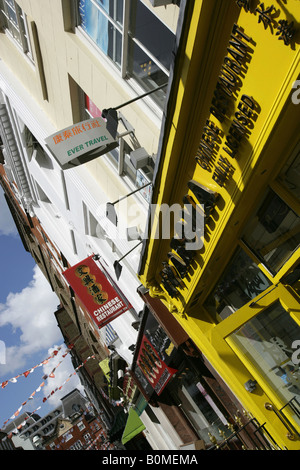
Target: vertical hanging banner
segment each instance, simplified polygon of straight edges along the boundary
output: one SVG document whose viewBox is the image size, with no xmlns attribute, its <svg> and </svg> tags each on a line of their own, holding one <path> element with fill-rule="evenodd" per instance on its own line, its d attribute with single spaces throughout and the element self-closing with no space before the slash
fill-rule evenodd
<svg viewBox="0 0 300 470">
<path fill-rule="evenodd" d="M 92 256 L 91 256 L 63 272 L 63 275 L 78 297 L 84 305 L 98 327 L 101 328 L 120 315 L 131 308 L 130 304 L 127 305 L 111 284 L 104 274 L 95 263 Z"/>
<path fill-rule="evenodd" d="M 157 352 L 145 335 L 143 335 L 142 342 L 139 351 L 137 363 L 147 380 L 158 395 L 159 395 L 165 387 L 169 381 L 178 370 L 167 366 L 165 362 L 160 358 Z"/>
</svg>

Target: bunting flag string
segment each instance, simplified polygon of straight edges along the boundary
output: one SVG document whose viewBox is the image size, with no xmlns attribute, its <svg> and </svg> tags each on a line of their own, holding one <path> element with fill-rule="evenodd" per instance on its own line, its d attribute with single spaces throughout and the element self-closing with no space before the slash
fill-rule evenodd
<svg viewBox="0 0 300 470">
<path fill-rule="evenodd" d="M 102 388 L 101 387 L 100 392 L 104 398 L 108 400 L 110 404 L 112 404 L 114 406 L 123 406 L 123 401 L 121 400 L 116 400 L 112 399 L 106 394 Z"/>
<path fill-rule="evenodd" d="M 24 372 L 15 376 L 10 379 L 6 380 L 1 383 L 1 388 L 4 389 L 8 384 L 9 383 L 16 383 L 18 378 L 22 377 L 23 376 L 26 378 L 37 368 L 42 366 L 46 364 L 52 359 L 56 356 L 61 349 L 61 347 L 58 347 L 58 348 L 54 350 L 50 356 L 38 364 Z M 69 345 L 62 357 L 65 358 L 68 353 L 69 355 L 69 353 L 74 346 L 72 343 L 71 345 Z"/>
<path fill-rule="evenodd" d="M 72 376 L 76 375 L 79 369 L 84 366 L 84 365 L 87 361 L 91 359 L 95 359 L 95 355 L 92 355 L 85 359 L 79 366 L 75 368 L 74 372 L 70 374 L 66 380 L 60 385 L 62 386 L 55 388 L 57 389 L 52 390 L 50 394 L 46 397 L 44 397 L 43 402 L 44 403 L 50 398 L 51 398 L 53 394 L 62 389 L 62 388 L 72 377 Z"/>
<path fill-rule="evenodd" d="M 69 375 L 67 379 L 63 382 L 61 386 L 52 391 L 51 392 L 47 397 L 44 397 L 43 402 L 44 404 L 50 397 L 51 399 L 52 395 L 62 388 L 72 377 L 72 376 L 77 374 L 78 370 L 82 367 L 83 367 L 86 362 L 91 359 L 95 359 L 95 355 L 91 356 L 90 356 L 83 361 L 74 371 L 74 372 Z M 28 401 L 32 399 L 36 393 L 41 391 L 42 387 L 46 386 L 45 385 L 45 381 L 43 381 L 35 391 L 30 395 L 26 401 L 24 401 L 14 414 L 8 419 L 3 423 L 2 427 L 4 427 L 10 420 L 14 420 L 17 416 L 18 417 L 21 411 Z M 48 375 L 46 375 L 42 378 L 45 380 L 49 378 L 54 378 L 55 376 L 54 377 L 53 371 L 60 365 L 62 361 L 60 361 L 60 362 L 52 372 Z"/>
</svg>

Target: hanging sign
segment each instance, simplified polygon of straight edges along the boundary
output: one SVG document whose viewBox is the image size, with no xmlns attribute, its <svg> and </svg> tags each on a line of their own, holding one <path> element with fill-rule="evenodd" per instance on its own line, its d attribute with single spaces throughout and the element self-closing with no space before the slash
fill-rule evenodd
<svg viewBox="0 0 300 470">
<path fill-rule="evenodd" d="M 59 131 L 45 139 L 46 144 L 55 159 L 59 164 L 63 170 L 76 167 L 109 152 L 118 146 L 118 142 L 107 129 L 106 121 L 100 117 L 96 117 L 78 123 Z"/>
<path fill-rule="evenodd" d="M 160 394 L 174 374 L 178 371 L 177 370 L 167 366 L 165 362 L 161 359 L 156 351 L 144 334 L 142 341 L 139 352 L 137 363 L 147 380 L 158 395 Z"/>
<path fill-rule="evenodd" d="M 98 327 L 101 328 L 126 311 L 131 308 L 131 305 L 127 305 L 108 280 L 104 274 L 95 263 L 92 255 L 81 262 L 63 272 L 65 278 L 85 307 Z"/>
</svg>

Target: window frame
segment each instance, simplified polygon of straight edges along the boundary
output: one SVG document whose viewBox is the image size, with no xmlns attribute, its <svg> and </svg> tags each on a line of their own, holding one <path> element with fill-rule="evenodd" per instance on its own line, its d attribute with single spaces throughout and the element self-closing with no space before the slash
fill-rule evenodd
<svg viewBox="0 0 300 470">
<path fill-rule="evenodd" d="M 265 261 L 256 254 L 254 249 L 243 238 L 245 227 L 243 233 L 240 237 L 238 241 L 239 244 L 247 253 L 260 268 L 263 272 L 271 281 L 276 283 L 278 279 L 280 279 L 285 271 L 291 267 L 294 263 L 294 259 L 296 255 L 300 248 L 299 244 L 295 249 L 279 268 L 277 272 L 270 267 L 269 268 L 266 261 Z M 273 191 L 289 208 L 292 211 L 300 218 L 300 210 L 299 204 L 295 200 L 291 194 L 281 185 L 277 179 L 269 184 L 260 200 L 260 203 L 256 205 L 256 209 L 251 215 L 248 220 L 248 222 L 253 218 L 261 206 L 269 191 Z"/>
<path fill-rule="evenodd" d="M 271 270 L 264 261 L 255 252 L 243 238 L 247 225 L 249 222 L 257 213 L 263 202 L 269 190 L 271 190 L 300 218 L 300 202 L 284 185 L 282 178 L 283 171 L 288 171 L 287 162 L 293 163 L 295 158 L 299 155 L 300 143 L 298 143 L 291 154 L 286 163 L 282 166 L 277 175 L 267 186 L 264 190 L 257 198 L 255 202 L 255 206 L 243 227 L 241 232 L 237 239 L 237 241 L 233 251 L 225 266 L 213 287 L 203 299 L 202 305 L 206 312 L 214 322 L 216 319 L 216 314 L 213 316 L 205 307 L 205 302 L 209 299 L 210 295 L 214 292 L 236 252 L 240 247 L 252 260 L 256 264 L 260 270 L 272 284 L 273 286 L 278 284 L 284 276 L 293 270 L 299 262 L 300 245 L 295 249 L 278 270 L 277 272 Z M 226 319 L 224 320 L 219 320 L 222 324 Z M 237 310 L 238 313 L 244 306 Z M 254 301 L 253 300 L 248 302 L 250 303 Z M 269 290 L 267 288 L 264 292 Z"/>
<path fill-rule="evenodd" d="M 105 17 L 122 36 L 121 57 L 121 62 L 120 66 L 105 53 L 101 49 L 93 40 L 80 24 L 80 0 L 77 0 L 74 4 L 75 11 L 74 13 L 75 21 L 74 34 L 79 33 L 84 37 L 97 53 L 99 53 L 104 60 L 113 67 L 114 70 L 120 74 L 122 78 L 128 82 L 137 93 L 150 91 L 150 89 L 142 84 L 135 77 L 130 75 L 128 71 L 128 60 L 130 48 L 129 42 L 131 41 L 145 53 L 157 66 L 166 76 L 166 82 L 167 84 L 171 72 L 137 39 L 130 33 L 130 14 L 131 2 L 123 0 L 123 17 L 122 24 L 112 18 L 96 0 L 89 0 Z M 154 107 L 155 112 L 161 113 L 164 102 L 164 91 L 160 90 L 149 96 L 148 101 Z M 175 35 L 173 31 L 156 15 L 154 11 L 145 4 L 142 5 L 149 10 L 174 36 L 175 41 Z M 163 95 L 163 101 L 160 100 Z"/>
<path fill-rule="evenodd" d="M 217 350 L 224 351 L 224 343 L 230 348 L 257 382 L 259 383 L 275 405 L 280 409 L 285 405 L 276 391 L 255 366 L 249 358 L 245 356 L 240 348 L 230 338 L 230 336 L 253 319 L 259 314 L 278 302 L 286 312 L 297 324 L 300 328 L 300 314 L 299 307 L 300 299 L 297 293 L 289 286 L 285 286 L 280 284 L 271 286 L 267 289 L 255 299 L 242 307 L 238 311 L 238 315 L 231 315 L 215 326 L 212 331 L 212 343 Z M 288 406 L 285 411 L 289 419 L 293 422 L 295 418 Z"/>
<path fill-rule="evenodd" d="M 25 13 L 15 0 L 12 0 L 13 4 L 8 3 L 8 0 L 0 0 L 1 26 L 7 35 L 29 60 L 34 65 L 34 59 L 27 21 L 27 16 Z M 9 7 L 13 11 L 15 15 L 17 20 L 17 24 L 14 23 L 10 17 L 9 12 Z M 19 41 L 13 31 L 17 31 L 17 35 L 20 39 Z"/>
</svg>

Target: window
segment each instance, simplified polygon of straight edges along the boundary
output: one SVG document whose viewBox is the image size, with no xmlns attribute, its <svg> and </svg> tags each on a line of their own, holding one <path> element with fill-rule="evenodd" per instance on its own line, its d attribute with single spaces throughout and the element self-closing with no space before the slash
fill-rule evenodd
<svg viewBox="0 0 300 470">
<path fill-rule="evenodd" d="M 274 283 L 275 284 L 283 278 L 286 282 L 294 284 L 297 280 L 298 270 L 294 268 L 299 263 L 297 255 L 300 245 L 300 206 L 299 201 L 300 188 L 298 174 L 300 170 L 300 145 L 298 144 L 275 180 L 271 182 L 253 214 L 249 218 L 244 229 L 236 252 L 215 288 L 205 301 L 204 306 L 216 322 L 223 320 L 261 293 Z M 285 272 L 295 273 L 288 279 Z"/>
<path fill-rule="evenodd" d="M 287 163 L 282 172 L 279 178 L 279 180 L 287 190 L 293 194 L 299 202 L 300 198 L 300 150 L 297 148 L 296 155 L 292 155 L 291 159 Z"/>
<path fill-rule="evenodd" d="M 156 15 L 139 0 L 133 0 L 129 3 L 122 0 L 78 0 L 78 22 L 79 28 L 86 33 L 93 42 L 114 64 L 120 71 L 123 78 L 134 78 L 147 92 L 168 82 L 170 63 L 175 42 L 175 35 L 160 21 Z M 159 90 L 151 95 L 158 105 L 163 107 L 165 98 L 165 91 Z"/>
<path fill-rule="evenodd" d="M 277 273 L 298 247 L 300 243 L 300 217 L 270 188 L 261 205 L 256 213 L 249 222 L 245 230 L 245 235 L 242 237 L 245 242 L 258 258 L 273 274 Z"/>
<path fill-rule="evenodd" d="M 84 94 L 82 90 L 80 90 L 82 98 L 84 101 L 84 109 L 82 119 L 83 120 L 89 119 L 95 117 L 101 117 L 102 114 L 100 110 L 86 94 Z"/>
<path fill-rule="evenodd" d="M 267 383 L 273 388 L 281 399 L 282 403 L 286 403 L 294 397 L 300 400 L 300 373 L 299 366 L 293 362 L 293 342 L 300 339 L 300 327 L 283 307 L 279 301 L 277 301 L 254 317 L 231 334 L 227 340 L 231 347 L 239 350 L 247 361 L 254 365 L 259 374 L 263 379 Z"/>
<path fill-rule="evenodd" d="M 81 441 L 80 440 L 76 441 L 72 446 L 70 446 L 69 450 L 79 450 L 83 449 L 83 445 Z"/>
<path fill-rule="evenodd" d="M 139 0 L 131 1 L 129 40 L 129 48 L 127 70 L 128 75 L 136 79 L 146 90 L 150 90 L 167 82 L 171 63 L 172 53 L 174 42 L 174 34 Z"/>
<path fill-rule="evenodd" d="M 68 432 L 63 435 L 65 442 L 67 442 L 73 438 L 73 436 L 71 432 Z"/>
<path fill-rule="evenodd" d="M 87 433 L 83 436 L 85 440 L 88 444 L 91 440 L 91 437 L 89 433 Z"/>
<path fill-rule="evenodd" d="M 83 431 L 81 430 L 85 429 L 85 426 L 83 422 L 81 421 L 77 424 L 79 431 Z"/>
<path fill-rule="evenodd" d="M 115 0 L 111 1 L 107 0 L 79 0 L 79 11 L 80 23 L 82 27 L 88 34 L 98 47 L 120 67 L 121 67 L 121 59 L 123 19 L 123 0 Z"/>
<path fill-rule="evenodd" d="M 23 11 L 14 0 L 0 0 L 0 4 L 1 18 L 2 25 L 7 33 L 14 39 L 25 55 L 26 54 L 33 62 L 33 59 L 29 36 L 28 32 L 26 15 Z"/>
<path fill-rule="evenodd" d="M 204 305 L 208 312 L 218 321 L 223 320 L 240 308 L 248 302 L 253 299 L 271 285 L 271 283 L 259 268 L 245 252 L 239 247 L 232 259 L 229 263 L 227 268 L 215 288 L 206 301 Z"/>
</svg>

